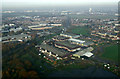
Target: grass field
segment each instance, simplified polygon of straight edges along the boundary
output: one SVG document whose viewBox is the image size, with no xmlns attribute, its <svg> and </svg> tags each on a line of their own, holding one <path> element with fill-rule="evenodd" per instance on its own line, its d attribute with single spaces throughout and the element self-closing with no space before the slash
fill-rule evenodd
<svg viewBox="0 0 120 79">
<path fill-rule="evenodd" d="M 104 52 L 101 56 L 101 57 L 107 59 L 118 62 L 118 45 L 112 45 L 108 47 L 107 46 L 104 50 Z"/>
<path fill-rule="evenodd" d="M 90 33 L 88 32 L 90 32 L 88 28 L 86 27 L 82 27 L 78 26 L 74 28 L 71 30 L 72 33 L 85 35 L 86 36 L 90 35 Z"/>
</svg>

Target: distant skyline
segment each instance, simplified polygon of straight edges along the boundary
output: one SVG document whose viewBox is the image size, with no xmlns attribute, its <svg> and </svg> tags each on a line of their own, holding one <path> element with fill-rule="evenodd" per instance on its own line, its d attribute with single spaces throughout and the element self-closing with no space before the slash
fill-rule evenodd
<svg viewBox="0 0 120 79">
<path fill-rule="evenodd" d="M 2 0 L 2 6 L 5 7 L 17 7 L 32 6 L 70 6 L 85 5 L 115 5 L 120 1 L 118 0 Z"/>
</svg>

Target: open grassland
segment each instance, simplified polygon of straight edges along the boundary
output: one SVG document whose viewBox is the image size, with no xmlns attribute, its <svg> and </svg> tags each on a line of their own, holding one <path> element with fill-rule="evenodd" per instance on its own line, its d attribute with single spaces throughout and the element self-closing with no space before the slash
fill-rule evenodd
<svg viewBox="0 0 120 79">
<path fill-rule="evenodd" d="M 90 31 L 89 31 L 88 27 L 85 27 L 75 26 L 75 28 L 72 28 L 70 31 L 75 34 L 81 34 L 86 36 L 90 35 Z"/>
<path fill-rule="evenodd" d="M 112 45 L 108 47 L 105 47 L 104 49 L 104 53 L 100 56 L 103 58 L 107 59 L 118 62 L 118 45 L 116 44 L 117 45 Z"/>
</svg>

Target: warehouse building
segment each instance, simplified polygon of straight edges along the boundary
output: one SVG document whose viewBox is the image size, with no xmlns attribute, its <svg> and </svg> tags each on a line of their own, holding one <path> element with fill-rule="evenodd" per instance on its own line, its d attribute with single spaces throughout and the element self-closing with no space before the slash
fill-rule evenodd
<svg viewBox="0 0 120 79">
<path fill-rule="evenodd" d="M 51 56 L 57 59 L 62 59 L 68 56 L 73 55 L 67 51 L 57 48 L 51 45 L 46 44 L 42 44 L 41 46 L 40 44 L 40 51 L 45 54 L 46 54 L 50 57 Z"/>
<path fill-rule="evenodd" d="M 85 41 L 77 39 L 72 38 L 68 39 L 68 40 L 74 44 L 77 44 L 78 45 L 87 47 L 94 44 L 92 41 Z"/>
<path fill-rule="evenodd" d="M 71 34 L 73 33 L 69 33 L 65 32 L 67 33 L 61 33 L 60 36 L 62 36 L 72 38 L 79 38 L 80 36 L 81 35 Z"/>
<path fill-rule="evenodd" d="M 2 37 L 2 42 L 4 43 L 14 41 L 20 41 L 18 42 L 26 41 L 31 39 L 31 36 L 26 34 L 21 34 L 17 35 L 9 36 Z"/>
<path fill-rule="evenodd" d="M 92 47 L 89 47 L 85 49 L 77 52 L 74 54 L 72 55 L 75 57 L 81 58 L 79 57 L 83 56 L 89 57 L 93 56 L 93 53 L 90 52 L 94 50 L 93 49 Z"/>
<path fill-rule="evenodd" d="M 69 41 L 74 42 L 81 44 L 85 43 L 85 41 L 80 40 L 71 38 L 70 40 L 69 38 Z"/>
<path fill-rule="evenodd" d="M 53 38 L 51 38 L 55 41 L 64 41 L 70 39 L 67 37 L 61 36 L 57 36 Z"/>
<path fill-rule="evenodd" d="M 73 44 L 68 41 L 56 41 L 54 45 L 56 45 L 54 46 L 62 49 L 64 49 L 70 52 L 74 52 L 80 50 L 81 48 L 79 45 Z"/>
<path fill-rule="evenodd" d="M 52 29 L 54 27 L 52 26 L 38 26 L 40 27 L 36 26 L 38 27 L 28 27 L 32 30 L 41 30 L 48 29 Z"/>
<path fill-rule="evenodd" d="M 42 30 L 47 29 L 51 29 L 56 26 L 62 26 L 62 24 L 40 24 L 38 25 L 28 26 L 29 29 L 34 30 Z"/>
</svg>

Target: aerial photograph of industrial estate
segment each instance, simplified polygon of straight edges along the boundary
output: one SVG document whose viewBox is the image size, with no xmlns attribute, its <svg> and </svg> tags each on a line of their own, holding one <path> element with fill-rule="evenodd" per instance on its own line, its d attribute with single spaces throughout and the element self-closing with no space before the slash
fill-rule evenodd
<svg viewBox="0 0 120 79">
<path fill-rule="evenodd" d="M 93 0 L 3 0 L 1 4 L 0 17 L 1 17 L 0 22 L 0 51 L 1 49 L 0 56 L 0 78 L 3 79 L 120 79 L 120 53 L 119 49 L 120 45 L 120 5 L 119 0 L 99 0 L 101 1 Z"/>
</svg>

